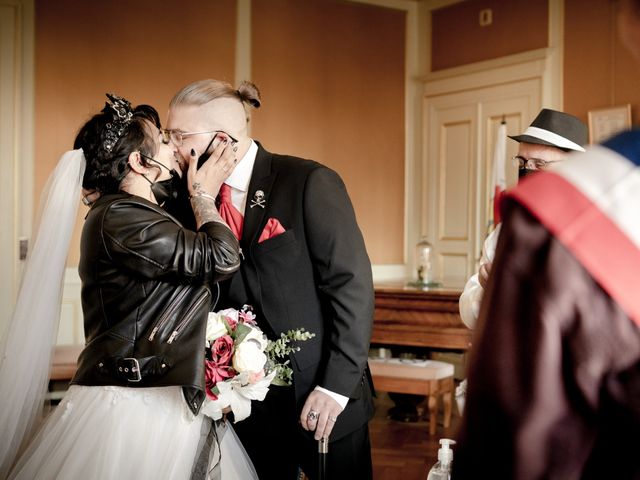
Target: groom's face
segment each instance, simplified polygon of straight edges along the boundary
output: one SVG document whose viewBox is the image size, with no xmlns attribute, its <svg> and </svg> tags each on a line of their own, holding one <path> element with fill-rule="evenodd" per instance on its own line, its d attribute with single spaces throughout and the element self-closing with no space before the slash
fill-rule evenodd
<svg viewBox="0 0 640 480">
<path fill-rule="evenodd" d="M 182 141 L 175 145 L 181 160 L 181 164 L 186 168 L 191 157 L 190 153 L 192 149 L 196 151 L 198 155 L 202 154 L 211 140 L 215 133 L 197 133 L 200 132 L 209 132 L 216 129 L 209 126 L 203 111 L 203 106 L 180 106 L 170 110 L 167 122 L 167 129 L 179 132 L 183 134 Z"/>
<path fill-rule="evenodd" d="M 196 156 L 202 155 L 215 135 L 215 131 L 221 131 L 236 139 L 240 139 L 246 136 L 246 121 L 242 105 L 236 100 L 225 98 L 220 98 L 201 106 L 183 105 L 170 109 L 167 122 L 167 129 L 178 131 L 184 134 L 181 144 L 176 146 L 184 165 L 188 165 L 193 148 L 196 152 Z M 196 133 L 198 132 L 212 132 L 210 133 Z"/>
</svg>

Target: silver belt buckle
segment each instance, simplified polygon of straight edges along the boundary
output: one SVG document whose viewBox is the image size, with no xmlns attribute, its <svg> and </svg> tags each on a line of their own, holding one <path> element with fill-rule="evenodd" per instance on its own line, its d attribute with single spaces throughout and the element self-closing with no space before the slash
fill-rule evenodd
<svg viewBox="0 0 640 480">
<path fill-rule="evenodd" d="M 131 373 L 135 374 L 135 378 L 131 379 L 127 378 L 128 381 L 133 383 L 138 382 L 140 382 L 142 379 L 139 362 L 136 358 L 131 357 L 127 357 L 122 359 L 124 360 L 122 361 L 130 362 L 134 365 L 131 366 Z M 129 373 L 127 372 L 126 371 L 126 366 L 125 368 L 125 373 Z"/>
</svg>

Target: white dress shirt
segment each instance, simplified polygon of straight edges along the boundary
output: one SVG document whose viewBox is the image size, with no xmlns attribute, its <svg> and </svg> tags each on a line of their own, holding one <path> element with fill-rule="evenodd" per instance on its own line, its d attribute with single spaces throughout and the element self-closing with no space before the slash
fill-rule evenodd
<svg viewBox="0 0 640 480">
<path fill-rule="evenodd" d="M 250 147 L 229 176 L 224 183 L 231 187 L 231 200 L 234 207 L 244 215 L 247 197 L 247 193 L 258 149 L 257 145 L 252 139 Z"/>
<path fill-rule="evenodd" d="M 480 306 L 484 291 L 479 281 L 479 275 L 477 272 L 469 278 L 465 286 L 462 294 L 459 300 L 459 311 L 462 320 L 468 328 L 474 329 L 479 315 Z M 494 230 L 489 234 L 485 240 L 483 247 L 480 265 L 490 262 L 493 262 L 500 230 L 502 224 L 498 224 Z"/>
</svg>

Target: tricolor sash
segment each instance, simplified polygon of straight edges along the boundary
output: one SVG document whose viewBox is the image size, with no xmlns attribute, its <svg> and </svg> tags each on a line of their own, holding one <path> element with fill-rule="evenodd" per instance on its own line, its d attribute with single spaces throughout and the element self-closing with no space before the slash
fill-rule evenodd
<svg viewBox="0 0 640 480">
<path fill-rule="evenodd" d="M 640 129 L 620 134 L 602 145 L 589 148 L 585 153 L 574 154 L 551 170 L 528 177 L 506 195 L 528 209 L 576 258 L 602 287 L 620 306 L 635 323 L 640 326 Z"/>
</svg>

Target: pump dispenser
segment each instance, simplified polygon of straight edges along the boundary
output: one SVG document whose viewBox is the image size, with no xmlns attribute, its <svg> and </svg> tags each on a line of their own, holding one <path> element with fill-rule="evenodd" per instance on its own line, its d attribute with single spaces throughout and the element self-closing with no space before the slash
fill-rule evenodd
<svg viewBox="0 0 640 480">
<path fill-rule="evenodd" d="M 449 447 L 457 442 L 453 440 L 444 438 L 439 440 L 441 446 L 438 451 L 438 461 L 431 469 L 426 480 L 449 480 L 451 473 L 451 466 L 453 459 L 453 450 Z"/>
</svg>

